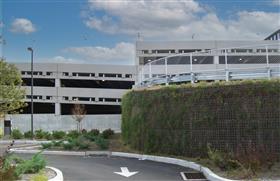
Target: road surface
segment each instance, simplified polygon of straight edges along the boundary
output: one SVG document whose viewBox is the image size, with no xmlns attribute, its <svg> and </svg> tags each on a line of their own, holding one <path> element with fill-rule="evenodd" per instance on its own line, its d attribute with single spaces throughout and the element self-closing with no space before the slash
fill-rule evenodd
<svg viewBox="0 0 280 181">
<path fill-rule="evenodd" d="M 47 165 L 55 167 L 59 169 L 63 172 L 64 180 L 67 181 L 106 181 L 110 180 L 117 181 L 126 181 L 130 180 L 137 181 L 178 181 L 183 180 L 179 172 L 185 171 L 189 171 L 190 169 L 179 166 L 143 160 L 134 159 L 130 158 L 114 157 L 109 158 L 105 156 L 91 157 L 73 156 L 69 156 L 43 155 L 47 160 Z M 121 172 L 121 167 L 127 167 L 130 172 L 139 172 L 127 178 L 124 176 L 114 173 L 115 172 Z M 20 156 L 25 157 L 30 157 L 31 155 L 24 154 L 20 154 Z"/>
</svg>

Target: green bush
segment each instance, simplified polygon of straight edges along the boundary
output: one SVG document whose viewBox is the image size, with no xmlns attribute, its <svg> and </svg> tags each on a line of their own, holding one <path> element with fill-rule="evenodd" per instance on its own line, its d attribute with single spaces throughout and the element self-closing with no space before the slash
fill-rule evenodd
<svg viewBox="0 0 280 181">
<path fill-rule="evenodd" d="M 87 135 L 87 130 L 86 129 L 82 129 L 81 134 L 85 135 L 86 133 Z"/>
<path fill-rule="evenodd" d="M 52 147 L 53 146 L 52 143 L 42 143 L 41 145 L 43 149 L 47 149 Z"/>
<path fill-rule="evenodd" d="M 68 143 L 63 143 L 62 145 L 64 150 L 72 150 L 74 147 L 76 145 L 71 142 Z"/>
<path fill-rule="evenodd" d="M 11 135 L 13 139 L 22 139 L 23 137 L 23 135 L 19 129 L 13 129 Z"/>
<path fill-rule="evenodd" d="M 212 150 L 208 144 L 208 158 L 218 167 L 222 170 L 233 170 L 239 168 L 243 167 L 242 166 L 234 157 L 234 156 L 228 153 L 225 153 L 218 150 Z"/>
<path fill-rule="evenodd" d="M 97 136 L 99 135 L 99 130 L 95 129 L 90 130 L 92 131 L 86 132 L 88 133 L 84 135 L 84 137 L 91 141 L 95 141 Z"/>
<path fill-rule="evenodd" d="M 24 138 L 29 139 L 33 138 L 32 137 L 32 135 L 31 131 L 28 131 L 24 133 Z"/>
<path fill-rule="evenodd" d="M 79 137 L 80 135 L 80 133 L 76 130 L 72 130 L 68 132 L 67 137 L 71 138 L 75 138 L 74 139 Z"/>
<path fill-rule="evenodd" d="M 102 136 L 104 139 L 108 139 L 112 136 L 114 135 L 114 131 L 110 129 L 107 129 L 102 132 Z"/>
<path fill-rule="evenodd" d="M 63 139 L 66 135 L 67 134 L 63 131 L 53 131 L 52 133 L 52 137 L 55 139 Z"/>
<path fill-rule="evenodd" d="M 166 154 L 190 157 L 200 156 L 207 157 L 207 143 L 210 143 L 215 150 L 231 152 L 236 152 L 239 142 L 243 142 L 263 143 L 266 147 L 270 148 L 279 155 L 280 151 L 280 142 L 275 140 L 280 140 L 280 126 L 279 122 L 280 118 L 279 110 L 280 104 L 280 79 L 274 80 L 246 81 L 241 81 L 195 84 L 176 85 L 139 90 L 133 90 L 125 94 L 122 99 L 122 136 L 124 143 L 135 149 L 148 153 Z"/>
<path fill-rule="evenodd" d="M 56 147 L 58 147 L 62 145 L 63 141 L 52 141 L 52 145 Z"/>
<path fill-rule="evenodd" d="M 16 166 L 15 173 L 15 174 L 18 178 L 19 176 L 25 173 L 38 173 L 41 169 L 45 168 L 46 164 L 46 162 L 44 158 L 41 154 L 41 152 L 40 152 L 36 154 L 29 160 L 26 160 Z"/>
<path fill-rule="evenodd" d="M 77 139 L 73 139 L 72 141 L 73 145 L 74 143 L 76 147 L 77 146 L 79 150 L 81 150 L 88 149 L 90 145 L 89 142 L 86 137 L 85 137 L 81 135 L 81 137 L 80 135 Z"/>
<path fill-rule="evenodd" d="M 30 181 L 48 181 L 48 177 L 42 172 L 40 172 L 40 173 L 32 177 Z"/>
<path fill-rule="evenodd" d="M 89 148 L 90 146 L 91 145 L 87 142 L 83 142 L 79 144 L 78 147 L 79 150 L 85 150 Z"/>
<path fill-rule="evenodd" d="M 17 178 L 15 174 L 15 166 L 12 166 L 10 163 L 10 159 L 9 161 L 7 157 L 4 157 L 0 156 L 0 180 L 7 181 L 13 181 L 17 179 Z"/>
<path fill-rule="evenodd" d="M 43 139 L 44 138 L 46 133 L 41 129 L 37 130 L 35 132 L 35 138 L 38 139 Z"/>
<path fill-rule="evenodd" d="M 98 136 L 100 133 L 101 132 L 97 129 L 93 129 L 89 131 L 88 134 L 95 136 Z"/>
<path fill-rule="evenodd" d="M 53 138 L 52 134 L 49 132 L 45 132 L 44 137 L 46 140 L 52 140 Z"/>
<path fill-rule="evenodd" d="M 97 137 L 95 142 L 98 147 L 102 150 L 104 150 L 108 149 L 109 145 L 109 141 L 100 136 Z"/>
<path fill-rule="evenodd" d="M 0 128 L 0 137 L 1 139 L 4 135 L 3 129 Z"/>
</svg>

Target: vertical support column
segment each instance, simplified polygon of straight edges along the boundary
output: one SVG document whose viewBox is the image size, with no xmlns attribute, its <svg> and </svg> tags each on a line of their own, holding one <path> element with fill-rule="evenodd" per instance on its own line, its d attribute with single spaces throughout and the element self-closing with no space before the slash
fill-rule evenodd
<svg viewBox="0 0 280 181">
<path fill-rule="evenodd" d="M 142 83 L 144 80 L 144 64 L 141 68 L 140 74 L 141 80 Z"/>
<path fill-rule="evenodd" d="M 152 67 L 150 66 L 152 66 L 150 61 L 149 66 L 149 77 L 151 80 L 152 76 Z"/>
<path fill-rule="evenodd" d="M 55 79 L 56 96 L 55 103 L 55 114 L 56 116 L 61 115 L 61 107 L 59 93 L 59 88 L 61 87 L 60 80 L 58 77 L 58 73 Z"/>
<path fill-rule="evenodd" d="M 268 46 L 267 45 L 265 46 L 266 52 L 266 60 L 267 72 L 267 76 L 270 81 L 271 78 L 271 70 L 269 65 L 269 61 L 268 50 Z"/>
<path fill-rule="evenodd" d="M 57 78 L 55 80 L 55 87 L 57 88 L 61 86 L 60 84 L 60 80 L 61 79 Z"/>
<path fill-rule="evenodd" d="M 56 102 L 55 105 L 55 114 L 56 116 L 61 115 L 61 104 L 58 102 Z"/>
<path fill-rule="evenodd" d="M 268 50 L 268 46 L 267 45 L 265 46 L 266 52 L 266 60 L 267 68 L 269 68 L 269 63 Z"/>
<path fill-rule="evenodd" d="M 191 83 L 194 84 L 195 83 L 195 79 L 193 71 L 192 57 L 192 52 L 190 55 L 190 71 L 191 79 Z"/>
<path fill-rule="evenodd" d="M 225 49 L 225 67 L 226 77 L 226 81 L 229 81 L 229 73 L 228 66 L 227 53 L 227 49 Z"/>
<path fill-rule="evenodd" d="M 138 83 L 140 86 L 142 82 L 142 78 L 140 66 L 139 65 L 138 72 Z"/>
<path fill-rule="evenodd" d="M 165 73 L 166 81 L 165 85 L 168 85 L 168 67 L 166 66 L 168 66 L 167 62 L 167 58 L 164 59 L 165 63 Z"/>
</svg>

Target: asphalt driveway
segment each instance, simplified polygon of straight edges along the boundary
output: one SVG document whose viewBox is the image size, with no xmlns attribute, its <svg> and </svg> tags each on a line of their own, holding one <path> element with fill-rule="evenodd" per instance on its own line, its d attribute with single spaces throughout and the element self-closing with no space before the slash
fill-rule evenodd
<svg viewBox="0 0 280 181">
<path fill-rule="evenodd" d="M 47 155 L 43 155 L 47 160 L 49 166 L 55 167 L 61 170 L 66 181 L 104 181 L 113 180 L 115 181 L 120 180 L 124 181 L 128 180 L 141 181 L 158 181 L 162 180 L 167 181 L 174 181 L 183 180 L 179 172 L 191 170 L 180 166 L 155 162 L 151 161 L 134 159 L 130 158 L 114 157 L 109 158 L 105 156 L 99 157 L 66 156 Z M 121 167 L 127 167 L 130 172 L 139 172 L 127 178 L 113 172 L 121 172 Z M 19 155 L 25 157 L 29 157 L 32 155 L 23 154 Z"/>
</svg>

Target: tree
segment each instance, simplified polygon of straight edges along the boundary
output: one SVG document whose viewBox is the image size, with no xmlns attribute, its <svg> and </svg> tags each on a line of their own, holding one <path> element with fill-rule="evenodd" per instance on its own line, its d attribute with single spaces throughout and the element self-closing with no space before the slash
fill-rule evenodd
<svg viewBox="0 0 280 181">
<path fill-rule="evenodd" d="M 13 64 L 9 64 L 2 59 L 0 61 L 0 118 L 2 118 L 8 113 L 15 113 L 21 111 L 20 108 L 24 107 L 27 105 L 24 101 L 25 94 L 25 90 L 21 87 L 22 82 L 21 75 L 18 69 Z"/>
<path fill-rule="evenodd" d="M 87 112 L 85 106 L 86 105 L 80 104 L 75 104 L 72 109 L 72 116 L 77 122 L 77 131 L 80 132 L 81 130 L 81 123 L 85 116 Z"/>
</svg>

